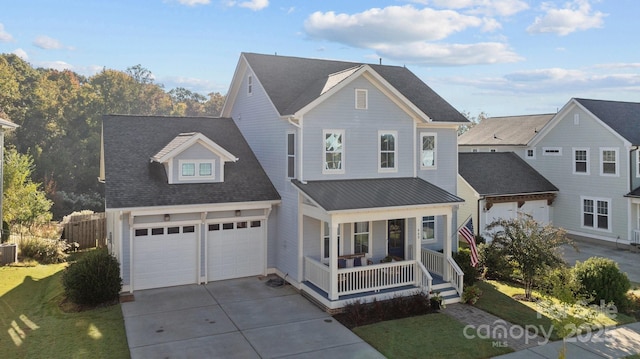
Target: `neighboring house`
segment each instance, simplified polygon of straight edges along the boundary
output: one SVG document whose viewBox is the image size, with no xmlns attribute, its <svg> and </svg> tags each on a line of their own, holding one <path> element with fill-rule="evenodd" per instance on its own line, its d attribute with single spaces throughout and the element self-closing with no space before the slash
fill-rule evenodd
<svg viewBox="0 0 640 359">
<path fill-rule="evenodd" d="M 640 103 L 573 98 L 542 128 L 536 128 L 537 134 L 516 152 L 541 174 L 559 188 L 559 192 L 553 209 L 552 221 L 554 225 L 566 229 L 569 234 L 578 238 L 582 237 L 624 244 L 640 242 L 640 158 L 638 149 L 640 145 Z M 465 146 L 461 146 L 460 152 L 474 147 L 474 128 L 465 134 Z"/>
<path fill-rule="evenodd" d="M 17 129 L 18 125 L 8 120 L 4 119 L 0 117 L 0 228 L 3 228 L 2 224 L 3 222 L 3 214 L 2 210 L 3 204 L 2 205 L 3 193 L 3 178 L 4 171 L 3 173 L 4 155 L 4 132 L 7 130 Z"/>
<path fill-rule="evenodd" d="M 531 215 L 534 219 L 543 224 L 549 224 L 553 211 L 553 203 L 557 195 L 558 189 L 521 158 L 512 152 L 492 152 L 464 153 L 460 152 L 459 160 L 458 195 L 465 199 L 465 204 L 458 210 L 458 217 L 459 223 L 466 223 L 466 219 L 473 218 L 475 235 L 483 235 L 488 242 L 492 239 L 483 229 L 496 219 L 512 219 L 523 213 Z"/>
<path fill-rule="evenodd" d="M 269 220 L 267 259 L 269 271 L 280 275 L 297 288 L 327 308 L 337 308 L 356 298 L 367 300 L 412 293 L 418 288 L 427 291 L 439 288 L 433 284 L 438 281 L 451 282 L 457 293 L 462 292 L 461 272 L 450 256 L 456 242 L 456 209 L 463 200 L 456 196 L 457 158 L 457 127 L 469 121 L 405 67 L 390 66 L 243 53 L 240 57 L 221 116 L 233 118 L 282 198 L 282 205 L 274 207 Z M 385 258 L 396 261 L 381 264 Z"/>
<path fill-rule="evenodd" d="M 263 274 L 267 272 L 266 250 L 269 212 L 281 201 L 279 196 L 236 126 L 231 119 L 127 116 L 114 115 L 103 118 L 103 146 L 101 166 L 105 189 L 108 241 L 110 249 L 120 262 L 123 290 L 127 291 L 203 282 Z"/>
</svg>

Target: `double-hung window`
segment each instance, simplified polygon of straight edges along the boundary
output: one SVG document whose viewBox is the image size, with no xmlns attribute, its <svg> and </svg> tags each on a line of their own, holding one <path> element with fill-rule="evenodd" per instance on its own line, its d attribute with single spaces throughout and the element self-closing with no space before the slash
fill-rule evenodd
<svg viewBox="0 0 640 359">
<path fill-rule="evenodd" d="M 369 222 L 355 222 L 354 225 L 354 254 L 368 254 L 370 246 L 369 241 L 370 237 L 369 228 Z"/>
<path fill-rule="evenodd" d="M 582 197 L 581 209 L 582 213 L 582 226 L 584 227 L 607 231 L 610 231 L 611 227 L 611 200 L 609 199 Z"/>
<path fill-rule="evenodd" d="M 437 151 L 436 144 L 436 133 L 421 133 L 421 169 L 432 169 L 436 168 L 436 155 Z"/>
<path fill-rule="evenodd" d="M 324 164 L 323 173 L 344 173 L 344 130 L 323 130 L 324 146 Z"/>
<path fill-rule="evenodd" d="M 589 148 L 574 148 L 573 153 L 574 151 L 574 163 L 573 174 L 589 174 Z"/>
<path fill-rule="evenodd" d="M 618 176 L 618 148 L 600 148 L 600 174 L 606 176 Z"/>
<path fill-rule="evenodd" d="M 425 242 L 430 242 L 435 240 L 435 216 L 424 216 L 426 217 L 422 217 L 422 241 Z"/>
<path fill-rule="evenodd" d="M 324 223 L 323 230 L 323 259 L 328 259 L 330 256 L 330 238 L 331 230 L 328 222 L 322 222 Z M 340 236 L 341 238 L 340 231 L 340 224 L 338 227 L 337 241 L 338 243 L 338 254 L 340 254 Z"/>
<path fill-rule="evenodd" d="M 379 131 L 379 170 L 382 172 L 392 171 L 396 171 L 397 146 L 396 141 L 397 136 L 397 132 L 393 131 Z"/>
<path fill-rule="evenodd" d="M 288 133 L 287 136 L 287 178 L 295 178 L 296 175 L 295 170 L 296 159 L 295 154 L 295 133 Z"/>
</svg>

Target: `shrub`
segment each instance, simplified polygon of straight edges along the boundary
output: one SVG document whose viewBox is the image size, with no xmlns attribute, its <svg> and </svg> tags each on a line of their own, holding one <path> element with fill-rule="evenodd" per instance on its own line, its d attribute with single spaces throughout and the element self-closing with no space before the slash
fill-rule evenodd
<svg viewBox="0 0 640 359">
<path fill-rule="evenodd" d="M 582 294 L 582 285 L 576 278 L 571 268 L 564 266 L 552 270 L 540 279 L 540 290 L 541 292 L 557 299 L 564 303 L 573 304 L 583 300 L 588 302 L 591 299 Z"/>
<path fill-rule="evenodd" d="M 2 231 L 0 237 L 0 243 L 4 243 L 8 241 L 10 237 L 10 227 L 7 221 L 2 221 Z"/>
<path fill-rule="evenodd" d="M 490 244 L 483 243 L 478 246 L 479 258 L 480 265 L 483 269 L 482 276 L 487 279 L 506 280 L 511 280 L 514 272 L 514 266 L 505 257 L 501 255 L 495 247 Z"/>
<path fill-rule="evenodd" d="M 453 254 L 453 258 L 462 270 L 464 273 L 464 285 L 469 286 L 473 285 L 478 279 L 480 273 L 478 267 L 473 267 L 471 264 L 471 253 L 470 249 L 464 248 L 459 248 L 457 252 Z"/>
<path fill-rule="evenodd" d="M 428 296 L 422 293 L 418 293 L 410 296 L 395 296 L 390 299 L 381 301 L 375 300 L 369 303 L 364 303 L 359 300 L 352 302 L 344 307 L 342 313 L 333 316 L 344 325 L 350 328 L 382 321 L 402 318 L 415 315 L 420 315 L 429 313 L 434 310 L 430 305 Z"/>
<path fill-rule="evenodd" d="M 106 249 L 98 249 L 86 253 L 77 262 L 70 265 L 63 274 L 62 279 L 63 284 L 67 297 L 75 303 L 83 305 L 96 305 L 113 301 L 118 299 L 119 293 L 122 287 L 122 282 L 119 271 L 119 265 L 117 259 L 107 252 Z"/>
<path fill-rule="evenodd" d="M 631 287 L 630 282 L 625 273 L 621 272 L 616 262 L 608 258 L 596 257 L 592 257 L 583 262 L 577 262 L 573 269 L 576 280 L 580 282 L 582 286 L 581 293 L 585 295 L 593 295 L 593 302 L 597 304 L 604 300 L 605 303 L 613 302 L 619 309 L 624 309 L 627 303 L 626 293 Z"/>
<path fill-rule="evenodd" d="M 467 304 L 474 305 L 482 295 L 483 294 L 482 290 L 478 287 L 474 285 L 470 285 L 472 286 L 465 287 L 463 293 L 462 298 L 461 298 L 463 302 Z"/>
<path fill-rule="evenodd" d="M 64 241 L 34 237 L 29 237 L 20 241 L 19 246 L 21 257 L 38 261 L 40 263 L 45 264 L 60 263 L 65 261 L 67 256 L 65 252 L 68 248 L 68 244 Z"/>
</svg>

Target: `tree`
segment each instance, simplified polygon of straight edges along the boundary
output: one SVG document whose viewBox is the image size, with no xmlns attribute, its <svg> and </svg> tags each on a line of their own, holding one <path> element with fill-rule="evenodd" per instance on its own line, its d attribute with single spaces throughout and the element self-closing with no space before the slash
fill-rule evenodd
<svg viewBox="0 0 640 359">
<path fill-rule="evenodd" d="M 4 173 L 3 184 L 4 188 L 3 209 L 4 219 L 8 222 L 14 224 L 20 224 L 29 228 L 34 224 L 47 222 L 51 220 L 51 214 L 48 210 L 51 208 L 52 202 L 46 198 L 46 193 L 40 189 L 41 185 L 32 181 L 31 176 L 34 167 L 32 157 L 28 154 L 19 154 L 15 148 L 10 148 L 5 152 L 4 165 Z"/>
<path fill-rule="evenodd" d="M 463 115 L 470 121 L 468 124 L 462 125 L 458 128 L 458 136 L 459 136 L 466 132 L 485 119 L 489 117 L 488 116 L 484 111 L 481 111 L 476 117 L 472 117 L 470 113 L 471 112 L 462 112 Z"/>
<path fill-rule="evenodd" d="M 566 232 L 551 225 L 542 226 L 528 214 L 520 214 L 516 219 L 499 219 L 494 221 L 487 226 L 487 231 L 494 231 L 493 240 L 490 246 L 493 251 L 513 263 L 516 268 L 520 270 L 524 282 L 526 299 L 531 301 L 533 288 L 537 279 L 550 269 L 559 267 L 565 264 L 560 251 L 560 245 L 573 244 L 566 236 Z"/>
</svg>

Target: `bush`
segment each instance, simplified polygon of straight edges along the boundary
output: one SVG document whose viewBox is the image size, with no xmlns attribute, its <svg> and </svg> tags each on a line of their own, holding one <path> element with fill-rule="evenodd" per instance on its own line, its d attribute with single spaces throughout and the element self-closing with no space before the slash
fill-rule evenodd
<svg viewBox="0 0 640 359">
<path fill-rule="evenodd" d="M 593 301 L 598 305 L 602 299 L 606 303 L 612 302 L 620 309 L 624 309 L 627 303 L 627 299 L 626 295 L 631 286 L 630 282 L 625 273 L 621 272 L 616 262 L 608 258 L 596 257 L 592 257 L 583 262 L 577 262 L 573 269 L 576 280 L 580 282 L 582 286 L 581 293 L 588 296 L 593 294 Z"/>
<path fill-rule="evenodd" d="M 429 297 L 422 293 L 418 293 L 410 296 L 396 296 L 388 300 L 381 301 L 375 300 L 369 303 L 363 303 L 359 299 L 345 306 L 342 313 L 334 315 L 337 320 L 349 328 L 353 328 L 358 326 L 375 323 L 381 321 L 404 318 L 410 316 L 426 314 L 432 312 L 434 308 L 430 307 Z"/>
<path fill-rule="evenodd" d="M 62 279 L 63 284 L 67 297 L 75 303 L 82 305 L 96 305 L 117 300 L 122 287 L 122 281 L 120 277 L 119 266 L 117 259 L 107 252 L 106 249 L 98 249 L 86 253 L 77 262 L 70 265 L 63 274 Z"/>
<path fill-rule="evenodd" d="M 467 304 L 474 305 L 482 295 L 483 294 L 482 290 L 478 287 L 474 285 L 470 285 L 472 286 L 465 287 L 463 293 L 462 298 L 461 298 L 463 302 Z"/>
<path fill-rule="evenodd" d="M 540 279 L 540 291 L 559 300 L 563 303 L 574 304 L 583 300 L 588 302 L 591 299 L 582 294 L 582 285 L 576 278 L 571 268 L 565 266 L 551 270 L 547 275 Z"/>
<path fill-rule="evenodd" d="M 8 241 L 10 237 L 10 227 L 8 222 L 4 221 L 2 221 L 2 231 L 0 237 L 0 243 L 4 243 Z"/>
<path fill-rule="evenodd" d="M 45 264 L 60 263 L 66 261 L 67 255 L 65 252 L 69 247 L 65 241 L 34 237 L 30 237 L 20 241 L 19 246 L 20 254 L 22 258 L 27 258 L 38 261 L 40 263 Z"/>
<path fill-rule="evenodd" d="M 459 248 L 457 252 L 453 254 L 453 258 L 462 270 L 464 273 L 464 286 L 472 286 L 478 279 L 480 272 L 477 266 L 473 267 L 471 264 L 471 250 L 466 248 Z"/>
<path fill-rule="evenodd" d="M 495 246 L 483 243 L 478 246 L 479 258 L 480 265 L 483 269 L 482 276 L 487 279 L 504 280 L 512 280 L 514 273 L 514 266 L 505 257 L 500 254 Z"/>
</svg>

